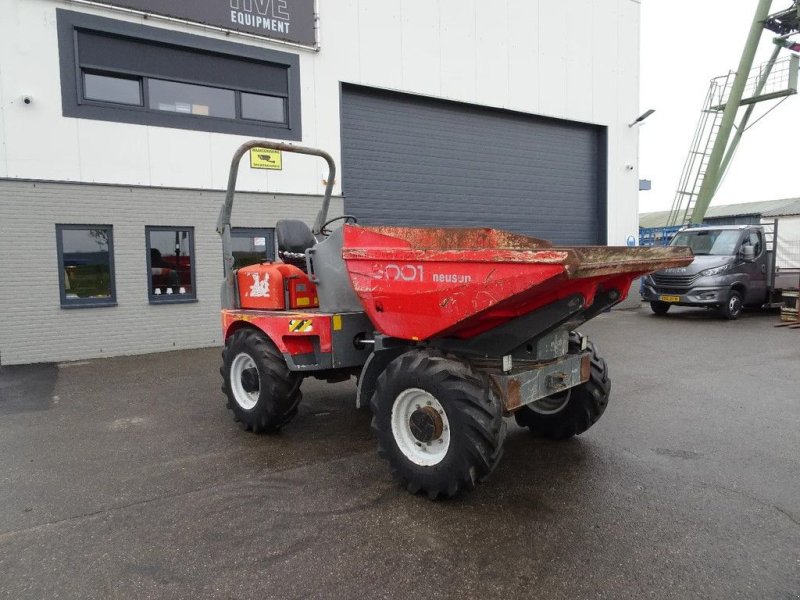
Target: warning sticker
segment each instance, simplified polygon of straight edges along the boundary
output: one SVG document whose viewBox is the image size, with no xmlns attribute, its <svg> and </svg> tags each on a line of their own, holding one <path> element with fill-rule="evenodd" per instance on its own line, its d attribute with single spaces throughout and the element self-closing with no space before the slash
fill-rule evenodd
<svg viewBox="0 0 800 600">
<path fill-rule="evenodd" d="M 313 319 L 294 319 L 289 321 L 289 332 L 309 332 L 313 331 Z"/>
<path fill-rule="evenodd" d="M 250 149 L 250 167 L 256 169 L 282 170 L 282 151 L 258 147 Z"/>
</svg>

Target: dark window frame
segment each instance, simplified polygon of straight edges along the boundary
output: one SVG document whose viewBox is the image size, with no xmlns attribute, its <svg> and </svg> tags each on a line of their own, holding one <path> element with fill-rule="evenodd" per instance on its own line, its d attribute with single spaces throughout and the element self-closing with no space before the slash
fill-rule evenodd
<svg viewBox="0 0 800 600">
<path fill-rule="evenodd" d="M 57 20 L 63 116 L 79 118 L 238 135 L 257 136 L 294 141 L 302 140 L 301 115 L 301 88 L 298 55 L 130 23 L 57 8 Z M 221 55 L 230 59 L 269 64 L 286 69 L 288 93 L 266 93 L 262 90 L 239 85 L 235 90 L 235 119 L 169 112 L 148 108 L 147 78 L 158 79 L 225 89 L 234 89 L 206 80 L 160 76 L 156 73 L 136 73 L 126 70 L 112 71 L 107 68 L 98 69 L 90 64 L 80 65 L 78 51 L 78 31 L 132 39 L 141 42 Z M 137 106 L 85 99 L 83 92 L 83 71 L 100 74 L 141 77 L 143 105 Z M 285 124 L 271 123 L 241 117 L 241 92 L 285 98 Z"/>
<path fill-rule="evenodd" d="M 180 304 L 197 302 L 196 254 L 194 228 L 193 226 L 148 226 L 145 226 L 145 242 L 147 285 L 147 292 L 149 303 L 154 305 L 169 304 Z M 189 235 L 189 246 L 191 259 L 190 266 L 191 273 L 192 291 L 190 294 L 174 294 L 170 295 L 166 294 L 157 295 L 152 292 L 152 277 L 150 233 L 155 231 L 158 232 L 177 232 L 188 231 Z"/>
<path fill-rule="evenodd" d="M 117 306 L 115 267 L 114 258 L 113 225 L 109 224 L 56 224 L 57 261 L 60 299 L 60 308 L 84 308 Z M 63 230 L 88 230 L 90 229 L 105 229 L 108 233 L 109 279 L 110 296 L 106 298 L 67 298 L 65 284 L 65 272 L 63 242 Z"/>
</svg>

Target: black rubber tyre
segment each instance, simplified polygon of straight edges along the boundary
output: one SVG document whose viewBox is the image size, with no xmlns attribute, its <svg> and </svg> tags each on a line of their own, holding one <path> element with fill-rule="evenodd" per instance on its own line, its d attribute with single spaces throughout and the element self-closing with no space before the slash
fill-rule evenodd
<svg viewBox="0 0 800 600">
<path fill-rule="evenodd" d="M 371 400 L 373 414 L 372 429 L 377 439 L 379 455 L 389 462 L 391 473 L 412 493 L 424 492 L 431 499 L 448 498 L 470 490 L 490 475 L 502 456 L 506 430 L 501 403 L 490 390 L 487 377 L 474 371 L 465 363 L 425 351 L 411 351 L 400 356 L 391 362 L 377 380 L 376 390 Z M 403 399 L 408 394 L 429 394 L 442 410 L 449 439 L 442 456 L 435 464 L 425 465 L 416 462 L 400 448 L 410 446 L 394 436 L 392 424 L 405 423 L 413 432 L 413 418 L 405 422 L 400 416 Z"/>
<path fill-rule="evenodd" d="M 741 313 L 743 306 L 741 294 L 733 289 L 729 294 L 727 302 L 719 306 L 719 312 L 722 317 L 729 320 L 737 320 Z"/>
<path fill-rule="evenodd" d="M 658 315 L 663 315 L 667 314 L 671 307 L 670 303 L 659 301 L 651 301 L 650 305 L 652 312 Z"/>
<path fill-rule="evenodd" d="M 521 426 L 527 427 L 534 435 L 554 440 L 564 440 L 583 433 L 599 420 L 607 406 L 611 388 L 611 384 L 605 360 L 599 357 L 593 342 L 588 342 L 588 347 L 591 351 L 591 368 L 589 381 L 568 390 L 568 401 L 559 411 L 544 415 L 527 406 L 521 408 L 514 413 L 517 423 Z"/>
<path fill-rule="evenodd" d="M 262 332 L 252 329 L 242 329 L 230 336 L 222 352 L 223 364 L 220 370 L 223 378 L 222 390 L 227 398 L 227 407 L 232 410 L 235 421 L 240 422 L 245 429 L 258 433 L 268 433 L 277 431 L 294 417 L 302 397 L 300 390 L 302 377 L 289 370 L 284 359 L 272 342 Z M 234 380 L 236 371 L 240 371 L 238 386 Z M 252 400 L 243 394 L 243 389 L 253 395 Z M 241 400 L 237 402 L 237 392 Z M 243 363 L 247 368 L 242 369 Z"/>
</svg>

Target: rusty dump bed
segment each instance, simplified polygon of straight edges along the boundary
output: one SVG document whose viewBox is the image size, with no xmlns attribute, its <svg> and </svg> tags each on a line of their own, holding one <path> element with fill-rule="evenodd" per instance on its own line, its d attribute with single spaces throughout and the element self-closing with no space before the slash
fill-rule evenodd
<svg viewBox="0 0 800 600">
<path fill-rule="evenodd" d="M 354 289 L 375 326 L 384 334 L 405 339 L 426 339 L 439 336 L 469 338 L 557 300 L 580 294 L 584 308 L 590 308 L 598 292 L 610 293 L 619 300 L 624 299 L 633 281 L 644 274 L 665 268 L 688 265 L 694 257 L 686 247 L 554 247 L 550 242 L 500 230 L 484 228 L 436 228 L 368 227 L 345 225 L 343 255 Z"/>
</svg>

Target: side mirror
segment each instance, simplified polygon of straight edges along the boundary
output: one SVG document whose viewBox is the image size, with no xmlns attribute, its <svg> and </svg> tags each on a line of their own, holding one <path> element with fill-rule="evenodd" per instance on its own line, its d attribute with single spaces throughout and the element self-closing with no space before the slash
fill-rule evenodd
<svg viewBox="0 0 800 600">
<path fill-rule="evenodd" d="M 742 256 L 743 260 L 748 261 L 753 261 L 755 257 L 755 249 L 752 245 L 747 245 L 742 247 Z"/>
</svg>

